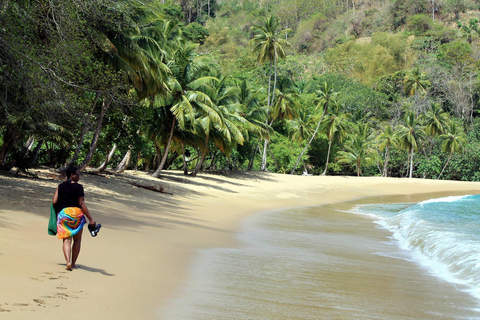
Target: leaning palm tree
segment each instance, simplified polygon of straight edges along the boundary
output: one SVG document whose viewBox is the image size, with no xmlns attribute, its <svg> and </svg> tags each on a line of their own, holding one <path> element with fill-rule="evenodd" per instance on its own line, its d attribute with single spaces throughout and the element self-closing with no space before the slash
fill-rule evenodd
<svg viewBox="0 0 480 320">
<path fill-rule="evenodd" d="M 427 74 L 421 71 L 418 66 L 408 72 L 405 76 L 404 81 L 403 80 L 405 94 L 408 96 L 414 96 L 419 91 L 425 94 L 427 89 L 431 84 Z"/>
<path fill-rule="evenodd" d="M 327 116 L 324 120 L 324 129 L 329 140 L 328 147 L 327 157 L 324 171 L 321 175 L 326 175 L 327 173 L 330 155 L 332 143 L 334 139 L 335 139 L 341 143 L 343 139 L 347 136 L 348 124 L 348 120 L 351 114 L 344 113 L 339 104 L 332 104 L 329 108 Z"/>
<path fill-rule="evenodd" d="M 337 104 L 337 97 L 339 93 L 335 91 L 333 87 L 326 82 L 324 82 L 323 86 L 320 87 L 320 90 L 317 90 L 319 101 L 317 105 L 316 110 L 320 107 L 322 108 L 322 113 L 317 123 L 316 128 L 311 137 L 309 141 L 300 154 L 290 174 L 294 174 L 295 170 L 303 156 L 303 155 L 312 142 L 316 136 L 321 124 L 325 114 L 326 114 L 327 110 L 331 104 Z"/>
<path fill-rule="evenodd" d="M 226 78 L 219 79 L 213 78 L 209 85 L 205 84 L 199 89 L 209 96 L 212 103 L 211 107 L 207 108 L 200 108 L 197 110 L 195 132 L 199 135 L 205 137 L 205 142 L 206 148 L 204 152 L 199 153 L 196 166 L 191 175 L 194 176 L 199 172 L 208 152 L 209 138 L 213 137 L 216 145 L 222 150 L 226 146 L 222 142 L 219 146 L 219 142 L 223 139 L 229 143 L 232 142 L 232 138 L 240 143 L 243 143 L 244 138 L 237 126 L 227 119 L 229 112 L 228 106 L 236 104 L 238 91 L 236 87 L 227 85 Z"/>
<path fill-rule="evenodd" d="M 425 139 L 425 132 L 423 126 L 421 125 L 419 117 L 415 116 L 414 112 L 410 111 L 403 117 L 403 124 L 399 126 L 397 138 L 399 143 L 400 147 L 407 151 L 410 164 L 409 174 L 409 178 L 412 178 L 413 174 L 413 160 L 415 151 L 418 151 L 421 141 Z"/>
<path fill-rule="evenodd" d="M 453 120 L 447 126 L 446 132 L 440 136 L 441 141 L 441 147 L 444 152 L 448 152 L 449 156 L 441 172 L 437 178 L 438 179 L 440 178 L 452 157 L 453 153 L 462 152 L 466 144 L 466 140 L 465 135 L 461 127 L 457 125 Z"/>
<path fill-rule="evenodd" d="M 275 99 L 276 77 L 277 73 L 276 68 L 277 60 L 286 56 L 284 48 L 285 47 L 291 44 L 282 37 L 282 35 L 289 30 L 280 30 L 280 24 L 278 20 L 275 16 L 270 16 L 263 21 L 263 24 L 252 27 L 254 34 L 253 42 L 254 44 L 254 52 L 257 56 L 257 61 L 264 63 L 269 61 L 269 69 L 267 103 L 267 107 L 271 107 Z M 262 158 L 262 163 L 261 170 L 266 171 L 266 157 L 268 145 L 268 140 L 264 140 L 264 152 Z M 273 63 L 274 73 L 273 88 L 272 86 L 272 65 Z"/>
<path fill-rule="evenodd" d="M 211 111 L 210 115 L 211 119 L 218 117 L 218 113 L 212 109 L 213 104 L 209 96 L 200 89 L 210 84 L 215 78 L 201 76 L 206 67 L 202 62 L 200 58 L 195 52 L 196 45 L 188 42 L 180 42 L 172 58 L 168 63 L 173 76 L 167 81 L 170 89 L 167 95 L 157 95 L 154 99 L 154 107 L 166 107 L 173 115 L 167 144 L 164 149 L 162 159 L 157 169 L 151 176 L 158 177 L 166 161 L 176 125 L 183 129 L 185 128 L 187 122 L 195 122 L 196 115 L 195 114 L 197 109 L 204 109 L 207 113 Z"/>
</svg>

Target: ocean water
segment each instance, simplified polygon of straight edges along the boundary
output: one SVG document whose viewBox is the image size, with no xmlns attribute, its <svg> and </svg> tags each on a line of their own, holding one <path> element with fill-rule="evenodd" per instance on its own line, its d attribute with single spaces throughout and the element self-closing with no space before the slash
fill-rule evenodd
<svg viewBox="0 0 480 320">
<path fill-rule="evenodd" d="M 468 195 L 433 199 L 417 203 L 371 204 L 341 206 L 331 205 L 313 208 L 296 208 L 260 213 L 244 222 L 238 234 L 239 245 L 233 248 L 214 248 L 200 251 L 191 266 L 189 280 L 173 300 L 159 314 L 159 319 L 480 319 L 480 196 Z"/>
<path fill-rule="evenodd" d="M 392 232 L 393 237 L 400 247 L 408 251 L 411 257 L 427 268 L 433 274 L 450 282 L 463 285 L 464 290 L 480 300 L 480 195 L 465 195 L 463 196 L 451 196 L 427 200 L 414 205 L 408 204 L 376 204 L 357 206 L 352 212 L 364 214 L 373 217 L 380 226 Z"/>
</svg>

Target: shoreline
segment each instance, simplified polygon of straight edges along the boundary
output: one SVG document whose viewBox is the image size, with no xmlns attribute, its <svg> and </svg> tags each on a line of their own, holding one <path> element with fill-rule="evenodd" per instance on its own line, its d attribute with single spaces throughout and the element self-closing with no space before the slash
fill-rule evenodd
<svg viewBox="0 0 480 320">
<path fill-rule="evenodd" d="M 144 173 L 127 172 L 121 175 L 105 176 L 82 175 L 81 182 L 86 190 L 86 202 L 96 221 L 104 225 L 98 237 L 92 239 L 86 231 L 78 263 L 81 268 L 70 273 L 64 269 L 60 241 L 47 235 L 48 206 L 58 181 L 48 179 L 48 170 L 43 170 L 41 179 L 17 179 L 0 174 L 0 281 L 7 289 L 0 293 L 0 318 L 5 314 L 10 319 L 40 319 L 69 310 L 76 315 L 88 316 L 92 311 L 99 317 L 156 319 L 158 310 L 170 301 L 186 281 L 190 264 L 197 250 L 204 248 L 229 247 L 236 245 L 235 235 L 242 221 L 256 212 L 291 207 L 304 207 L 351 201 L 371 196 L 402 195 L 415 195 L 439 192 L 480 192 L 480 183 L 431 180 L 366 177 L 310 176 L 295 176 L 255 172 L 243 172 L 224 175 L 205 173 L 195 178 L 186 177 L 180 172 L 164 172 L 164 179 L 154 179 Z M 132 186 L 132 181 L 161 186 L 175 195 L 161 194 Z"/>
<path fill-rule="evenodd" d="M 406 195 L 374 196 L 355 200 L 308 207 L 294 207 L 258 212 L 245 218 L 236 234 L 238 245 L 231 247 L 203 249 L 196 253 L 190 266 L 187 281 L 175 298 L 169 300 L 160 310 L 158 319 L 192 319 L 253 318 L 284 319 L 283 315 L 295 313 L 300 318 L 309 318 L 315 313 L 337 319 L 355 319 L 358 311 L 366 318 L 392 317 L 398 319 L 440 319 L 475 318 L 479 316 L 478 309 L 479 301 L 455 282 L 448 282 L 411 256 L 412 252 L 401 248 L 388 229 L 378 226 L 370 215 L 354 213 L 350 211 L 359 205 L 370 204 L 413 203 L 453 195 L 443 192 L 417 194 L 413 196 Z M 306 268 L 300 264 L 295 269 L 278 272 L 292 264 L 282 264 L 283 258 L 295 261 L 296 254 L 277 256 L 273 253 L 282 250 L 280 244 L 270 250 L 263 248 L 272 246 L 272 229 L 263 230 L 266 224 L 277 227 L 284 216 L 291 216 L 291 212 L 296 212 L 301 220 L 305 219 L 305 212 L 314 219 L 312 226 L 305 235 L 295 225 L 292 239 L 287 225 L 281 225 L 286 230 L 284 242 L 298 241 L 304 237 L 318 243 L 322 256 L 330 258 L 321 259 Z M 315 288 L 290 286 L 301 283 L 303 278 L 314 276 L 313 269 L 320 273 L 315 276 L 323 278 L 317 283 L 315 300 L 307 293 Z M 262 279 L 259 269 L 267 273 L 267 277 L 274 283 L 284 284 L 288 282 L 287 292 L 282 292 L 282 286 L 269 294 L 261 289 L 270 287 L 271 283 Z M 386 313 L 377 313 L 378 306 L 365 304 L 366 301 L 382 301 Z M 309 310 L 308 315 L 297 309 L 299 296 L 305 302 L 299 303 Z M 249 292 L 255 292 L 258 302 L 249 301 Z M 457 195 L 472 194 L 460 190 Z M 338 296 L 342 300 L 331 300 L 331 296 Z M 268 243 L 257 241 L 264 238 L 269 239 Z M 315 240 L 310 233 L 318 231 Z M 316 304 L 303 304 L 309 301 L 317 301 Z M 264 262 L 260 256 L 270 256 Z M 272 315 L 264 310 L 276 310 Z M 295 274 L 302 276 L 295 282 Z M 330 260 L 340 261 L 332 265 Z M 229 314 L 220 310 L 231 310 Z"/>
</svg>

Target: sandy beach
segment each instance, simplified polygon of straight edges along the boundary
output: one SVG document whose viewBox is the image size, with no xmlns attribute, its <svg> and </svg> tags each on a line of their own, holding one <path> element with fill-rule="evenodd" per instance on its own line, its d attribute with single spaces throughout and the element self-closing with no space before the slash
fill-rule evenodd
<svg viewBox="0 0 480 320">
<path fill-rule="evenodd" d="M 11 174 L 0 173 L 0 319 L 49 319 L 59 315 L 70 315 L 69 319 L 160 319 L 159 310 L 173 298 L 186 281 L 189 266 L 198 249 L 232 247 L 237 245 L 235 237 L 240 222 L 257 212 L 283 208 L 315 206 L 338 203 L 375 196 L 407 195 L 414 202 L 425 198 L 425 194 L 438 193 L 447 194 L 480 193 L 480 183 L 411 179 L 364 177 L 296 176 L 254 172 L 203 173 L 194 178 L 185 176 L 180 172 L 165 171 L 161 179 L 155 179 L 142 172 L 128 171 L 122 174 L 102 176 L 83 174 L 80 181 L 84 186 L 87 204 L 96 221 L 103 225 L 100 235 L 94 238 L 84 231 L 81 254 L 78 260 L 79 269 L 70 272 L 65 270 L 61 241 L 47 234 L 50 201 L 60 180 L 48 169 L 33 170 L 39 178 L 20 177 L 15 179 Z M 163 187 L 165 191 L 174 194 L 160 193 L 136 187 L 132 183 Z"/>
</svg>

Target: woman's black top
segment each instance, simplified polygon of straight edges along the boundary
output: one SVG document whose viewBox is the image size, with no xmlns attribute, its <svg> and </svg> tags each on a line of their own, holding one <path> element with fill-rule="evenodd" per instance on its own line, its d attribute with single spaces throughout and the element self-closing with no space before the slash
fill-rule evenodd
<svg viewBox="0 0 480 320">
<path fill-rule="evenodd" d="M 79 200 L 80 197 L 84 197 L 84 190 L 82 185 L 78 183 L 72 183 L 68 180 L 59 185 L 58 190 L 58 199 L 56 204 L 55 209 L 57 213 L 67 207 L 80 207 Z"/>
</svg>

